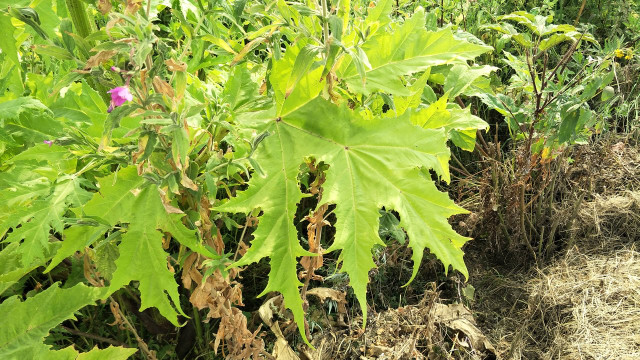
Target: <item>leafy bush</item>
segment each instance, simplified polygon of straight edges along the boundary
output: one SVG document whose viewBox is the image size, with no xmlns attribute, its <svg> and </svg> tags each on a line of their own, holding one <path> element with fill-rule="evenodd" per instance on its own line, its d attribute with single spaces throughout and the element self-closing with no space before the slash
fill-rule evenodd
<svg viewBox="0 0 640 360">
<path fill-rule="evenodd" d="M 139 298 L 139 311 L 154 308 L 176 327 L 187 314 L 175 272 L 182 269 L 182 282 L 192 304 L 199 310 L 209 308 L 208 318 L 221 318 L 214 351 L 222 340 L 236 359 L 261 350 L 259 338 L 229 335 L 234 331 L 246 331 L 246 320 L 237 307 L 243 303 L 235 269 L 269 257 L 269 281 L 263 293 L 281 292 L 303 338 L 307 339 L 304 317 L 307 288 L 324 252 L 339 251 L 340 271 L 347 273 L 366 320 L 366 292 L 374 245 L 384 245 L 378 234 L 380 208 L 396 211 L 407 234 L 416 276 L 425 248 L 448 266 L 468 276 L 461 248 L 468 239 L 454 232 L 446 218 L 464 211 L 435 186 L 437 180 L 450 181 L 448 140 L 463 149 L 473 150 L 477 130 L 487 124 L 449 99 L 482 94 L 487 85 L 483 78 L 495 69 L 468 63 L 491 48 L 469 34 L 434 27 L 421 7 L 412 16 L 393 16 L 393 1 L 384 0 L 365 8 L 342 1 L 331 12 L 325 1 L 319 6 L 280 2 L 193 3 L 185 1 L 146 7 L 133 0 L 117 6 L 108 1 L 97 2 L 104 26 L 96 30 L 82 1 L 68 0 L 51 7 L 42 3 L 32 10 L 14 6 L 0 16 L 0 26 L 13 37 L 1 42 L 6 89 L 0 108 L 0 208 L 1 257 L 13 259 L 0 276 L 2 294 L 20 294 L 29 274 L 46 280 L 49 288 L 22 303 L 16 295 L 3 300 L 3 313 L 16 314 L 0 336 L 0 357 L 17 358 L 48 356 L 58 352 L 41 343 L 49 330 L 84 306 L 107 298 L 117 323 L 130 330 L 146 356 L 155 356 L 118 308 L 123 298 Z M 301 200 L 314 197 L 317 203 L 306 218 L 312 229 L 303 241 L 294 223 L 301 220 Z M 19 326 L 20 317 L 38 307 L 43 314 L 57 313 L 37 324 L 37 334 Z M 85 276 L 68 277 L 61 288 L 49 274 L 69 264 Z M 123 348 L 101 350 L 114 356 L 127 357 L 132 351 Z M 250 246 L 243 243 L 248 228 L 257 223 Z M 335 227 L 330 239 L 321 229 L 329 224 Z M 334 212 L 336 223 L 326 224 L 327 211 Z M 28 63 L 19 62 L 17 54 L 31 59 Z"/>
</svg>

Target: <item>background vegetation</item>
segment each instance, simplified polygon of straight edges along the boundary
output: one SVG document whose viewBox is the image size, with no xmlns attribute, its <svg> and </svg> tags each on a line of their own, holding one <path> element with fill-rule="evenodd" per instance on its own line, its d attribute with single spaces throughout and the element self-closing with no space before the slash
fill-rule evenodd
<svg viewBox="0 0 640 360">
<path fill-rule="evenodd" d="M 0 0 L 0 215 L 0 313 L 5 314 L 0 333 L 0 359 L 55 358 L 247 359 L 422 358 L 631 358 L 640 353 L 636 339 L 627 336 L 640 322 L 636 296 L 626 285 L 636 282 L 633 242 L 638 235 L 640 160 L 638 151 L 640 6 L 631 1 L 567 0 L 545 1 L 470 0 L 407 1 L 107 0 Z M 615 323 L 626 329 L 602 340 L 588 334 L 611 333 Z"/>
</svg>

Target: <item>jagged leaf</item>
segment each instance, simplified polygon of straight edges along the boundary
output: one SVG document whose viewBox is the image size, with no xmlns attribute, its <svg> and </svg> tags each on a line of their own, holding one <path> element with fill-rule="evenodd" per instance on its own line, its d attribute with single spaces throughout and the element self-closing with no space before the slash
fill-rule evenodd
<svg viewBox="0 0 640 360">
<path fill-rule="evenodd" d="M 411 115 L 411 121 L 417 125 L 427 129 L 436 129 L 443 128 L 455 145 L 464 150 L 469 151 L 474 151 L 477 130 L 488 128 L 488 124 L 477 116 L 472 115 L 469 108 L 461 109 L 458 107 L 447 109 L 446 100 L 446 93 L 436 102 L 427 108 L 412 112 Z"/>
<path fill-rule="evenodd" d="M 123 360 L 134 354 L 137 350 L 137 349 L 117 347 L 110 346 L 104 349 L 98 349 L 97 347 L 86 353 L 80 353 L 77 358 L 77 360 Z"/>
<path fill-rule="evenodd" d="M 411 18 L 392 32 L 383 31 L 372 37 L 362 44 L 362 48 L 370 61 L 371 69 L 367 70 L 364 84 L 353 61 L 344 61 L 336 72 L 339 78 L 343 79 L 352 91 L 366 94 L 376 91 L 381 91 L 396 95 L 408 96 L 412 93 L 404 86 L 401 76 L 423 71 L 432 66 L 447 64 L 464 63 L 492 49 L 488 46 L 478 45 L 462 40 L 455 39 L 449 27 L 435 32 L 427 31 L 425 27 L 425 15 L 423 9 L 419 9 Z"/>
<path fill-rule="evenodd" d="M 309 254 L 301 246 L 293 223 L 297 205 L 302 196 L 298 181 L 298 171 L 305 158 L 312 157 L 329 165 L 322 202 L 336 204 L 335 214 L 337 218 L 335 239 L 328 251 L 340 250 L 341 270 L 346 272 L 366 318 L 366 292 L 369 271 L 374 267 L 371 251 L 374 245 L 385 245 L 378 236 L 379 209 L 383 206 L 400 214 L 402 226 L 409 234 L 409 246 L 413 248 L 414 277 L 422 258 L 424 249 L 428 247 L 443 263 L 446 270 L 450 265 L 467 275 L 461 247 L 468 239 L 455 233 L 447 222 L 448 216 L 465 212 L 450 200 L 446 194 L 437 190 L 433 181 L 421 175 L 421 168 L 432 169 L 445 180 L 449 180 L 448 164 L 449 150 L 446 146 L 447 135 L 443 129 L 423 129 L 412 125 L 408 114 L 397 118 L 365 120 L 345 106 L 339 107 L 321 98 L 316 98 L 282 117 L 276 117 L 274 111 L 266 126 L 271 135 L 263 141 L 256 154 L 265 176 L 252 176 L 248 189 L 217 209 L 230 212 L 249 212 L 259 207 L 263 212 L 250 249 L 235 265 L 240 267 L 269 256 L 271 268 L 268 283 L 262 294 L 276 290 L 283 294 L 286 306 L 292 310 L 303 334 L 303 310 L 298 288 L 301 284 L 296 277 L 297 257 Z"/>
<path fill-rule="evenodd" d="M 17 243 L 10 244 L 0 251 L 0 295 L 1 295 L 22 278 L 33 270 L 45 264 L 46 261 L 51 258 L 57 249 L 59 248 L 60 242 L 51 244 L 43 259 L 38 259 L 26 266 L 22 264 L 22 255 L 20 251 L 20 245 Z"/>
<path fill-rule="evenodd" d="M 113 292 L 135 280 L 139 281 L 139 289 L 141 293 L 141 310 L 151 307 L 157 307 L 160 313 L 173 323 L 178 325 L 177 314 L 185 315 L 180 306 L 178 288 L 173 274 L 168 267 L 168 255 L 162 248 L 163 232 L 170 233 L 177 241 L 191 249 L 211 257 L 214 257 L 199 241 L 194 230 L 187 229 L 182 223 L 180 214 L 169 214 L 163 205 L 160 192 L 156 185 L 146 184 L 143 178 L 137 175 L 135 167 L 128 167 L 110 176 L 99 180 L 100 190 L 84 208 L 85 215 L 100 218 L 113 226 L 119 223 L 129 223 L 128 227 L 121 240 L 118 249 L 120 255 L 115 262 L 116 267 L 109 289 Z M 85 245 L 80 243 L 81 249 Z"/>
<path fill-rule="evenodd" d="M 45 273 L 49 272 L 66 258 L 90 245 L 101 237 L 103 237 L 107 229 L 103 224 L 102 226 L 75 226 L 64 230 L 64 240 L 61 246 L 44 272 Z"/>
<path fill-rule="evenodd" d="M 49 346 L 42 343 L 50 330 L 63 321 L 70 319 L 75 319 L 74 313 L 80 309 L 95 302 L 106 294 L 106 288 L 91 288 L 81 284 L 68 289 L 61 289 L 57 283 L 46 290 L 22 302 L 16 297 L 11 297 L 0 304 L 0 312 L 3 316 L 3 324 L 0 328 L 0 359 L 39 359 L 52 358 L 75 359 L 78 353 L 71 348 L 52 352 Z M 129 355 L 136 351 L 127 350 Z"/>
<path fill-rule="evenodd" d="M 43 259 L 50 246 L 49 235 L 51 230 L 62 234 L 64 226 L 64 214 L 70 205 L 81 206 L 91 194 L 81 187 L 82 180 L 78 177 L 70 176 L 56 184 L 52 189 L 51 195 L 33 201 L 29 206 L 17 209 L 0 225 L 0 235 L 5 234 L 9 228 L 13 228 L 4 241 L 11 243 L 21 243 L 19 251 L 22 255 L 22 264 L 27 265 L 38 259 Z"/>
</svg>

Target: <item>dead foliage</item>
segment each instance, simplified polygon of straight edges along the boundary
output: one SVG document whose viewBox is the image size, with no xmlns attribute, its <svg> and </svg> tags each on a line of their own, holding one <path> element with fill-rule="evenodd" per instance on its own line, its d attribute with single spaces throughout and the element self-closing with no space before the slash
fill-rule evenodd
<svg viewBox="0 0 640 360">
<path fill-rule="evenodd" d="M 619 194 L 605 196 L 596 194 L 593 200 L 584 202 L 580 209 L 573 230 L 572 238 L 591 239 L 597 240 L 604 238 L 617 238 L 636 239 L 640 237 L 640 191 L 625 191 Z"/>
<path fill-rule="evenodd" d="M 485 259 L 482 265 L 473 262 L 471 279 L 480 300 L 475 307 L 481 326 L 496 345 L 497 354 L 506 359 L 640 359 L 640 306 L 638 253 L 632 244 L 640 234 L 640 153 L 636 144 L 628 138 L 611 137 L 592 144 L 576 148 L 568 157 L 573 162 L 566 162 L 561 170 L 562 191 L 552 198 L 552 206 L 558 226 L 556 242 L 564 246 L 557 248 L 552 260 L 542 270 L 514 271 L 510 267 L 497 268 Z M 475 248 L 471 248 L 472 257 L 480 258 Z"/>
<path fill-rule="evenodd" d="M 195 286 L 190 297 L 190 302 L 199 310 L 205 309 L 209 310 L 204 322 L 208 322 L 211 318 L 220 319 L 216 338 L 211 346 L 216 354 L 220 348 L 223 356 L 227 359 L 241 359 L 258 358 L 264 349 L 264 342 L 259 335 L 260 328 L 252 332 L 247 329 L 247 319 L 237 306 L 243 306 L 241 287 L 239 283 L 233 280 L 237 275 L 237 270 L 232 270 L 224 276 L 220 270 L 216 270 L 206 276 L 202 275 L 203 264 L 206 260 L 195 253 L 186 258 L 183 269 L 182 280 L 184 285 L 188 290 Z"/>
<path fill-rule="evenodd" d="M 312 343 L 316 349 L 301 349 L 300 359 L 315 360 L 342 359 L 495 359 L 494 349 L 488 340 L 477 327 L 470 311 L 461 304 L 452 304 L 448 305 L 438 302 L 438 293 L 433 290 L 428 290 L 420 303 L 386 311 L 371 316 L 364 331 L 360 326 L 346 328 L 342 326 L 326 326 L 320 332 L 313 335 Z M 361 318 L 350 323 L 363 323 Z"/>
<path fill-rule="evenodd" d="M 125 14 L 128 15 L 133 15 L 137 13 L 138 11 L 142 6 L 142 0 L 125 0 L 126 7 L 125 10 Z"/>
<path fill-rule="evenodd" d="M 570 212 L 572 216 L 564 216 L 561 225 L 569 248 L 579 242 L 584 245 L 585 241 L 591 241 L 596 247 L 605 238 L 634 240 L 640 236 L 640 152 L 637 145 L 623 138 L 613 138 L 598 144 L 578 148 L 575 153 L 575 161 L 576 165 L 566 172 L 566 178 L 572 187 L 579 189 L 585 194 L 584 199 L 572 210 L 567 212 L 569 205 L 560 203 L 557 207 L 566 214 Z"/>
<path fill-rule="evenodd" d="M 114 50 L 103 50 L 92 56 L 88 59 L 86 64 L 85 66 L 85 70 L 89 70 L 94 67 L 100 66 L 108 61 L 114 56 L 118 53 Z"/>
<path fill-rule="evenodd" d="M 640 275 L 639 253 L 632 247 L 607 254 L 586 254 L 576 248 L 571 251 L 560 261 L 541 272 L 539 277 L 532 279 L 527 285 L 527 289 L 530 294 L 527 310 L 519 315 L 524 321 L 514 337 L 508 358 L 518 359 L 640 359 Z"/>
<path fill-rule="evenodd" d="M 501 153 L 499 147 L 489 143 L 487 157 L 479 163 L 483 165 L 482 171 L 472 177 L 460 182 L 458 192 L 465 192 L 467 187 L 479 190 L 461 202 L 472 214 L 456 217 L 456 228 L 470 237 L 487 239 L 482 246 L 501 259 L 508 259 L 511 266 L 541 265 L 574 244 L 577 239 L 601 236 L 604 229 L 598 225 L 614 219 L 619 208 L 626 208 L 624 218 L 626 222 L 625 229 L 637 222 L 630 211 L 634 208 L 633 191 L 640 191 L 640 153 L 636 142 L 632 138 L 613 135 L 599 139 L 593 143 L 564 151 L 553 160 L 539 161 L 535 170 L 530 165 L 522 164 L 522 156 L 516 151 L 510 154 Z M 621 228 L 613 222 L 611 228 L 618 232 Z M 515 160 L 503 160 L 511 155 Z"/>
</svg>

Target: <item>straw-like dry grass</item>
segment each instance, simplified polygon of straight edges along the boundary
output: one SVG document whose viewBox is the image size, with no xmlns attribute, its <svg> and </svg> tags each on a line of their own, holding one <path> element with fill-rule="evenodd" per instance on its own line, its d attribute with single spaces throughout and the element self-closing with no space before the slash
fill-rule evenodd
<svg viewBox="0 0 640 360">
<path fill-rule="evenodd" d="M 608 254 L 585 254 L 575 249 L 570 250 L 562 260 L 542 271 L 539 277 L 531 280 L 528 284 L 529 298 L 529 307 L 523 315 L 526 320 L 519 330 L 512 348 L 511 358 L 521 358 L 526 347 L 534 347 L 536 351 L 532 353 L 530 348 L 527 357 L 533 356 L 543 359 L 640 359 L 640 254 L 633 247 Z"/>
<path fill-rule="evenodd" d="M 572 167 L 566 174 L 567 188 L 585 196 L 574 211 L 575 202 L 560 201 L 553 205 L 561 219 L 558 231 L 562 254 L 536 271 L 501 273 L 480 269 L 475 285 L 479 293 L 487 297 L 476 309 L 484 329 L 496 345 L 498 354 L 505 359 L 640 359 L 640 253 L 636 249 L 635 243 L 640 237 L 640 152 L 637 145 L 613 139 L 596 146 L 582 148 L 574 154 L 577 166 Z"/>
</svg>

